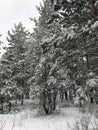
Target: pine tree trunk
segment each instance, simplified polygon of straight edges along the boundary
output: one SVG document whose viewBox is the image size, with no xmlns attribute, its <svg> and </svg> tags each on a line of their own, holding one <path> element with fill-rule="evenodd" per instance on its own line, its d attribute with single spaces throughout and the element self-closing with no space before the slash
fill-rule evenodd
<svg viewBox="0 0 98 130">
<path fill-rule="evenodd" d="M 23 102 L 24 98 L 24 95 L 22 93 L 21 98 L 21 105 L 23 105 L 24 101 Z"/>
<path fill-rule="evenodd" d="M 86 56 L 87 64 L 87 69 L 90 70 L 89 58 L 87 54 Z"/>
<path fill-rule="evenodd" d="M 65 93 L 65 100 L 68 101 L 68 95 L 66 90 Z"/>
<path fill-rule="evenodd" d="M 49 108 L 48 110 L 44 101 L 43 106 L 44 110 L 46 114 L 49 114 Z"/>
<path fill-rule="evenodd" d="M 98 11 L 95 6 L 95 4 L 96 0 L 92 0 L 92 4 L 93 10 L 95 16 L 98 16 Z"/>
<path fill-rule="evenodd" d="M 1 97 L 1 102 L 0 100 L 1 104 L 1 110 L 3 113 L 3 107 L 4 99 L 5 98 Z"/>
<path fill-rule="evenodd" d="M 53 97 L 53 108 L 52 106 L 53 110 L 54 112 L 56 108 L 56 98 L 57 94 L 55 93 Z"/>
<path fill-rule="evenodd" d="M 26 92 L 25 97 L 27 99 L 31 98 L 29 96 L 29 92 Z"/>
<path fill-rule="evenodd" d="M 49 92 L 45 92 L 44 90 L 43 95 L 43 108 L 46 114 L 51 114 L 52 112 L 52 105 L 51 94 Z"/>
<path fill-rule="evenodd" d="M 8 102 L 9 112 L 11 111 L 12 106 L 11 102 Z"/>
<path fill-rule="evenodd" d="M 3 103 L 1 103 L 1 110 L 3 113 Z"/>
<path fill-rule="evenodd" d="M 52 112 L 52 106 L 49 102 L 48 104 L 46 100 L 43 104 L 43 107 L 46 114 L 51 114 Z"/>
</svg>

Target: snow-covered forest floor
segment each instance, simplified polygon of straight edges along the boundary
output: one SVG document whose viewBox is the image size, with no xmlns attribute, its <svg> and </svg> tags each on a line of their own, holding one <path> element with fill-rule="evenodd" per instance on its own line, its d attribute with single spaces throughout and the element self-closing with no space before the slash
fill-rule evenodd
<svg viewBox="0 0 98 130">
<path fill-rule="evenodd" d="M 51 115 L 39 115 L 36 111 L 35 109 L 31 109 L 28 103 L 27 105 L 28 107 L 23 110 L 19 112 L 12 113 L 6 114 L 1 114 L 0 117 L 0 130 L 69 130 L 69 128 L 68 123 L 69 125 L 70 123 L 71 127 L 74 122 L 76 118 L 77 120 L 81 115 L 78 108 L 73 107 L 59 108 L 58 108 L 56 112 Z"/>
<path fill-rule="evenodd" d="M 31 100 L 24 100 L 24 105 L 20 107 L 19 103 L 17 108 L 16 106 L 10 113 L 6 114 L 0 114 L 0 130 L 81 130 L 76 128 L 77 127 L 76 125 L 82 124 L 78 121 L 81 121 L 82 118 L 84 122 L 85 120 L 84 125 L 88 123 L 92 125 L 94 125 L 90 127 L 95 127 L 98 125 L 98 121 L 95 125 L 96 122 L 94 121 L 97 121 L 94 115 L 94 111 L 97 110 L 97 104 L 95 107 L 93 103 L 92 106 L 93 114 L 89 113 L 80 111 L 83 110 L 82 108 L 80 109 L 77 107 L 58 106 L 55 112 L 51 114 L 47 115 L 43 113 L 39 113 L 35 106 L 35 101 Z M 93 121 L 93 124 L 91 124 L 92 122 L 90 121 Z M 98 129 L 93 129 L 96 130 Z M 97 112 L 96 114 L 98 114 Z M 74 128 L 76 129 L 73 129 Z"/>
</svg>

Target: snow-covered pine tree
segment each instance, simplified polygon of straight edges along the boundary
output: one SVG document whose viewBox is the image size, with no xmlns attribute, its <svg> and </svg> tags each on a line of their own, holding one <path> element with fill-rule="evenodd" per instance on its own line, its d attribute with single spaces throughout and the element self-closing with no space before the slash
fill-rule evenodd
<svg viewBox="0 0 98 130">
<path fill-rule="evenodd" d="M 13 29 L 10 31 L 8 31 L 8 34 L 7 39 L 9 44 L 8 48 L 7 48 L 5 53 L 2 57 L 1 62 L 1 66 L 3 67 L 2 71 L 3 75 L 1 76 L 6 75 L 3 78 L 4 82 L 5 81 L 3 86 L 5 89 L 5 93 L 6 93 L 11 96 L 11 95 L 15 97 L 16 99 L 20 94 L 22 99 L 24 95 L 25 97 L 27 92 L 28 94 L 29 92 L 29 88 L 27 84 L 28 74 L 28 70 L 26 68 L 26 58 L 28 45 L 27 44 L 28 34 L 28 30 L 27 32 L 21 23 L 20 23 L 17 25 L 15 24 Z M 22 101 L 21 103 L 23 103 L 23 98 Z"/>
<path fill-rule="evenodd" d="M 53 43 L 55 47 L 55 43 L 52 42 L 54 38 L 60 36 L 62 32 L 62 30 L 59 23 L 56 24 L 55 20 L 51 25 L 49 25 L 47 24 L 48 20 L 49 20 L 50 16 L 53 12 L 53 11 L 51 7 L 50 1 L 46 0 L 38 9 L 40 13 L 40 17 L 39 18 L 37 22 L 36 20 L 36 26 L 32 35 L 33 39 L 33 44 L 30 46 L 33 46 L 33 51 L 35 48 L 35 54 L 36 60 L 35 60 L 37 64 L 36 65 L 33 78 L 32 76 L 30 80 L 30 81 L 32 85 L 33 92 L 37 93 L 36 95 L 38 94 L 40 100 L 40 104 L 44 109 L 47 114 L 51 113 L 55 110 L 56 104 L 55 105 L 56 101 L 57 89 L 58 91 L 56 84 L 56 79 L 55 81 L 51 78 L 53 77 L 49 75 L 49 73 L 54 63 L 52 59 L 52 56 L 53 50 L 50 49 Z M 31 52 L 34 54 L 32 50 Z M 32 57 L 34 56 L 33 54 Z"/>
</svg>

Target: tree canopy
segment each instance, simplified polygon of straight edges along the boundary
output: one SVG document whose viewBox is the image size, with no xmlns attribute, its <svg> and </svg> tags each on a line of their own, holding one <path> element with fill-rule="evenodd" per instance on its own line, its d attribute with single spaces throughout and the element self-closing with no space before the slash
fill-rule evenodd
<svg viewBox="0 0 98 130">
<path fill-rule="evenodd" d="M 39 97 L 39 106 L 41 106 L 47 114 L 54 112 L 56 107 L 56 99 L 59 94 L 62 102 L 64 95 L 66 101 L 73 103 L 74 99 L 76 96 L 78 91 L 83 91 L 87 95 L 87 80 L 94 81 L 89 79 L 89 73 L 93 72 L 96 76 L 98 73 L 98 66 L 97 68 L 98 60 L 98 17 L 98 1 L 92 0 L 78 0 L 80 1 L 74 0 L 44 0 L 42 4 L 37 8 L 40 14 L 39 20 L 33 19 L 35 26 L 34 31 L 31 33 L 25 29 L 21 22 L 17 25 L 15 24 L 13 29 L 10 31 L 8 33 L 7 39 L 9 43 L 9 47 L 7 49 L 0 62 L 0 75 L 1 93 L 17 95 L 18 94 L 30 95 L 31 92 L 35 98 Z M 91 95 L 88 93 L 89 97 Z"/>
</svg>

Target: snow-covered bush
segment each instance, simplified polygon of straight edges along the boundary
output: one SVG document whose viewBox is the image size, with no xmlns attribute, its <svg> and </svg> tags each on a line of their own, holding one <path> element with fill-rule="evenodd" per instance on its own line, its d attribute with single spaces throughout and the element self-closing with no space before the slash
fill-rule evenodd
<svg viewBox="0 0 98 130">
<path fill-rule="evenodd" d="M 98 130 L 98 119 L 96 119 L 96 118 L 92 116 L 87 113 L 84 115 L 79 119 L 74 122 L 73 127 L 72 127 L 68 124 L 70 129 L 73 130 Z"/>
</svg>

